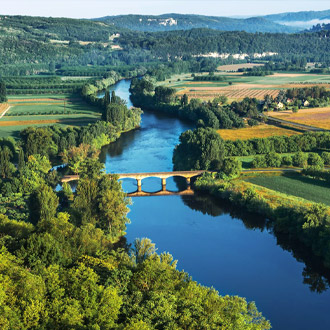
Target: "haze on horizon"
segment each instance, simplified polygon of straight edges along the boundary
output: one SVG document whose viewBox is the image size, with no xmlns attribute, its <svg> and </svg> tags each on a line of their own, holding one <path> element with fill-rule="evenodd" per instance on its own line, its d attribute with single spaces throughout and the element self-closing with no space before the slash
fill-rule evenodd
<svg viewBox="0 0 330 330">
<path fill-rule="evenodd" d="M 125 0 L 118 1 L 108 0 L 59 0 L 55 1 L 45 0 L 13 0 L 4 2 L 1 6 L 0 11 L 0 15 L 21 15 L 84 18 L 94 18 L 112 15 L 138 14 L 155 15 L 170 13 L 195 14 L 215 16 L 248 17 L 262 15 L 284 13 L 282 12 L 316 11 L 330 9 L 329 2 L 324 0 L 309 1 L 305 0 L 272 0 L 268 1 L 262 0 L 234 0 L 230 1 L 226 0 Z"/>
</svg>

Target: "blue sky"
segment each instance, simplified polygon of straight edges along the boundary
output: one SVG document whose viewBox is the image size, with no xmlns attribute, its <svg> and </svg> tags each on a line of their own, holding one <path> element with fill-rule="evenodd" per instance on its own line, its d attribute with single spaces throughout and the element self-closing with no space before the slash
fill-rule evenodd
<svg viewBox="0 0 330 330">
<path fill-rule="evenodd" d="M 292 11 L 319 10 L 330 9 L 330 2 L 327 0 L 284 0 L 256 0 L 252 1 L 248 0 L 157 0 L 63 0 L 4 0 L 0 7 L 0 14 L 17 15 L 49 16 L 60 17 L 88 18 L 122 14 L 148 14 L 177 13 L 196 14 L 220 16 L 249 16 Z"/>
</svg>

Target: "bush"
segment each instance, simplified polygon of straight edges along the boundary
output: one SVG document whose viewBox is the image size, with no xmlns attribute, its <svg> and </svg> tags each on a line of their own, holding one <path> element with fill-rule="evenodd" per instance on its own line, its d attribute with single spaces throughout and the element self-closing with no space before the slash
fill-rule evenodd
<svg viewBox="0 0 330 330">
<path fill-rule="evenodd" d="M 267 162 L 266 164 L 265 156 L 261 156 L 260 155 L 256 156 L 252 162 L 252 168 L 262 168 L 267 167 Z"/>
<path fill-rule="evenodd" d="M 318 168 L 323 168 L 324 166 L 324 162 L 322 158 L 316 153 L 309 153 L 308 156 L 308 165 Z"/>
<path fill-rule="evenodd" d="M 330 153 L 328 152 L 322 152 L 321 157 L 323 160 L 325 165 L 330 165 Z"/>
<path fill-rule="evenodd" d="M 265 160 L 267 167 L 280 167 L 282 162 L 282 157 L 278 154 L 274 152 L 271 152 L 265 155 Z"/>
<path fill-rule="evenodd" d="M 239 160 L 233 157 L 229 157 L 231 158 L 226 158 L 223 162 L 223 164 L 219 172 L 219 177 L 222 179 L 232 179 L 237 177 L 240 175 L 242 168 L 242 162 Z"/>
<path fill-rule="evenodd" d="M 282 165 L 288 166 L 292 166 L 293 165 L 293 161 L 292 156 L 288 155 L 287 156 L 283 156 L 282 161 Z"/>
<path fill-rule="evenodd" d="M 257 126 L 259 123 L 260 122 L 255 119 L 249 119 L 248 121 L 248 125 L 251 126 Z"/>
<path fill-rule="evenodd" d="M 308 163 L 308 155 L 302 152 L 297 152 L 293 157 L 293 165 L 297 167 L 306 167 Z"/>
</svg>

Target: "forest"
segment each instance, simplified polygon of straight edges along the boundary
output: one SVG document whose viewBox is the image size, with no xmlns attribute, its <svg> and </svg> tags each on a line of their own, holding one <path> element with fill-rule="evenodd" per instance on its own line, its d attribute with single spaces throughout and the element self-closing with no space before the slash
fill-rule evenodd
<svg viewBox="0 0 330 330">
<path fill-rule="evenodd" d="M 202 28 L 183 31 L 147 32 L 130 31 L 103 22 L 57 18 L 49 18 L 22 16 L 0 16 L 0 75 L 4 76 L 21 75 L 30 75 L 44 73 L 64 72 L 69 68 L 80 67 L 80 71 L 86 71 L 86 65 L 99 67 L 96 72 L 102 73 L 101 66 L 118 66 L 140 64 L 153 62 L 164 63 L 175 61 L 186 61 L 196 56 L 213 52 L 221 54 L 245 54 L 249 55 L 268 52 L 279 54 L 265 59 L 291 62 L 295 60 L 312 62 L 329 63 L 329 44 L 327 40 L 330 32 L 326 30 L 296 34 L 274 33 L 225 32 Z M 111 46 L 119 46 L 115 50 Z M 200 70 L 191 70 L 198 73 Z M 203 54 L 199 52 L 203 48 Z"/>
</svg>

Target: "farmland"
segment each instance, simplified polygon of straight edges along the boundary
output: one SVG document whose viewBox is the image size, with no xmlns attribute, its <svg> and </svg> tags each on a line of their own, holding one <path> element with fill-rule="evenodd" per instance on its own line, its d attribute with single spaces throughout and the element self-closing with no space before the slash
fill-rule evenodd
<svg viewBox="0 0 330 330">
<path fill-rule="evenodd" d="M 283 193 L 294 196 L 299 197 L 312 201 L 325 204 L 330 206 L 330 188 L 328 184 L 324 181 L 317 180 L 305 177 L 298 175 L 292 175 L 290 176 L 260 176 L 252 178 L 247 179 L 248 182 Z"/>
<path fill-rule="evenodd" d="M 56 124 L 67 125 L 81 125 L 93 122 L 100 118 L 100 114 L 98 110 L 84 102 L 78 95 L 59 94 L 57 95 L 45 95 L 41 96 L 37 95 L 21 96 L 13 96 L 9 99 L 8 104 L 10 108 L 6 114 L 0 119 L 1 137 L 9 136 L 13 136 L 17 137 L 19 131 L 27 126 L 38 125 Z"/>
<path fill-rule="evenodd" d="M 224 77 L 225 81 L 221 81 L 217 82 L 213 81 L 194 81 L 192 76 L 187 74 L 174 76 L 160 84 L 177 89 L 177 95 L 187 94 L 189 98 L 199 98 L 205 100 L 209 100 L 221 95 L 227 96 L 229 101 L 240 100 L 246 97 L 261 99 L 267 94 L 276 97 L 280 89 L 307 87 L 315 85 L 324 86 L 330 89 L 330 75 L 326 75 L 302 73 L 276 73 L 273 75 L 261 77 L 245 76 L 241 73 L 221 73 L 215 74 Z M 201 74 L 205 76 L 206 74 Z"/>
<path fill-rule="evenodd" d="M 222 65 L 217 68 L 217 70 L 222 71 L 238 71 L 239 69 L 248 68 L 252 68 L 257 67 L 264 66 L 264 64 L 254 63 L 244 63 L 240 64 L 236 64 Z"/>
<path fill-rule="evenodd" d="M 290 136 L 296 134 L 300 134 L 293 130 L 286 129 L 275 126 L 264 124 L 261 125 L 237 129 L 222 129 L 217 131 L 224 140 L 234 140 L 238 139 L 245 140 L 253 138 L 263 138 L 273 136 Z"/>
<path fill-rule="evenodd" d="M 269 116 L 278 118 L 289 121 L 321 128 L 326 129 L 330 129 L 330 107 L 326 107 L 322 108 L 318 108 L 302 109 L 297 113 L 292 113 L 291 111 L 287 111 L 273 112 L 268 113 Z"/>
</svg>

